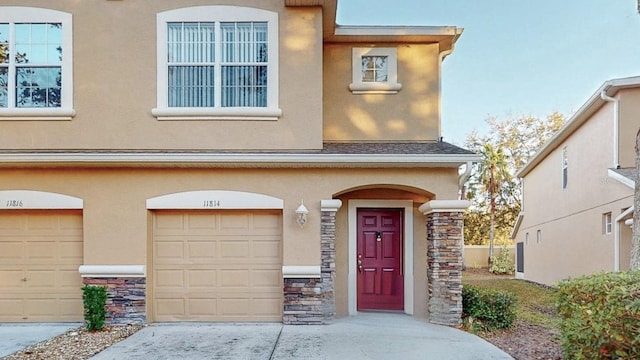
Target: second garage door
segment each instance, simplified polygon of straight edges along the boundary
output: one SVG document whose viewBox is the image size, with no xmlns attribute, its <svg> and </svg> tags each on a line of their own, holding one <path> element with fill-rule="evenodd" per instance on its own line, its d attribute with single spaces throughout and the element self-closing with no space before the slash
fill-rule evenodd
<svg viewBox="0 0 640 360">
<path fill-rule="evenodd" d="M 153 308 L 155 321 L 282 321 L 282 277 L 281 273 L 282 255 L 282 220 L 280 211 L 159 211 L 154 214 L 153 244 Z"/>
</svg>

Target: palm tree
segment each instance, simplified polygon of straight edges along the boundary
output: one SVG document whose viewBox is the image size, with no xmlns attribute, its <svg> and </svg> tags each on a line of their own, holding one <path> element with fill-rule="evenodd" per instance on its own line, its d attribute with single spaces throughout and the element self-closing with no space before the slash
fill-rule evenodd
<svg viewBox="0 0 640 360">
<path fill-rule="evenodd" d="M 490 207 L 490 225 L 489 248 L 489 262 L 494 255 L 495 222 L 496 202 L 496 198 L 502 191 L 503 186 L 511 181 L 511 177 L 509 171 L 507 157 L 504 153 L 501 147 L 495 148 L 489 143 L 484 143 L 480 152 L 482 160 L 478 165 L 478 178 L 480 184 L 489 197 Z"/>
</svg>

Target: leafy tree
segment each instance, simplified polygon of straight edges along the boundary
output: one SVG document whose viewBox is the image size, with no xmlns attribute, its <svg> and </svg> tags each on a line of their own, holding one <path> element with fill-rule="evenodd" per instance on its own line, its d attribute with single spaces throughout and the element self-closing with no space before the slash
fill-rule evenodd
<svg viewBox="0 0 640 360">
<path fill-rule="evenodd" d="M 467 138 L 465 146 L 481 155 L 482 159 L 480 163 L 474 165 L 471 176 L 466 185 L 467 192 L 465 196 L 472 202 L 472 207 L 465 213 L 465 244 L 487 244 L 487 237 L 491 246 L 491 238 L 496 239 L 503 244 L 507 242 L 521 208 L 521 190 L 520 183 L 515 175 L 527 162 L 561 127 L 565 123 L 565 118 L 562 114 L 555 112 L 543 119 L 532 116 L 522 116 L 500 120 L 494 117 L 486 120 L 490 128 L 486 135 L 480 135 L 474 131 Z M 500 182 L 493 190 L 493 196 L 488 191 L 487 184 L 480 175 L 487 170 L 488 162 L 500 160 L 501 172 L 507 171 L 508 175 L 503 173 L 505 181 Z M 491 212 L 495 216 L 492 223 L 491 219 Z M 493 160 L 485 157 L 492 154 Z M 490 145 L 491 152 L 487 149 L 486 144 Z M 493 236 L 491 234 L 491 227 L 493 222 Z"/>
</svg>

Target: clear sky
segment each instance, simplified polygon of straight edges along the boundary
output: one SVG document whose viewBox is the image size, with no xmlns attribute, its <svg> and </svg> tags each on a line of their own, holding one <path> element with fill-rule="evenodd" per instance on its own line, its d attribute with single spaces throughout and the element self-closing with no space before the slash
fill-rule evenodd
<svg viewBox="0 0 640 360">
<path fill-rule="evenodd" d="M 475 128 L 481 133 L 488 131 L 484 120 L 492 116 L 502 119 L 523 115 L 543 117 L 555 111 L 571 116 L 606 80 L 640 75 L 640 16 L 637 12 L 637 0 L 363 0 L 339 0 L 337 23 L 345 25 L 426 25 L 463 27 L 464 31 L 456 46 L 455 51 L 444 60 L 442 77 L 442 120 L 444 141 L 462 145 L 467 135 Z"/>
</svg>

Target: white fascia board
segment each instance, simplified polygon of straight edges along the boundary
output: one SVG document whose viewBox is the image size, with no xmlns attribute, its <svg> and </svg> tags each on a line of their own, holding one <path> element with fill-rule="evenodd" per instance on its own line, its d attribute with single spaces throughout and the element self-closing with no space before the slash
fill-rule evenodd
<svg viewBox="0 0 640 360">
<path fill-rule="evenodd" d="M 524 216 L 524 212 L 522 211 L 519 213 L 511 233 L 510 236 L 511 239 L 515 239 L 518 232 Z"/>
<path fill-rule="evenodd" d="M 463 29 L 453 26 L 363 26 L 337 25 L 335 31 L 335 35 L 340 36 L 405 36 L 409 35 L 418 36 L 457 36 L 461 34 Z"/>
<path fill-rule="evenodd" d="M 404 154 L 305 154 L 297 153 L 293 154 L 227 153 L 148 153 L 138 152 L 106 153 L 76 152 L 62 153 L 0 153 L 0 165 L 13 164 L 94 164 L 98 165 L 121 164 L 138 164 L 142 165 L 152 163 L 190 165 L 207 164 L 211 166 L 219 166 L 245 164 L 272 164 L 278 166 L 309 164 L 324 167 L 328 167 L 344 165 L 394 165 L 400 167 L 412 166 L 437 167 L 455 167 L 470 161 L 480 161 L 479 155 L 474 154 L 444 155 Z"/>
<path fill-rule="evenodd" d="M 616 180 L 632 189 L 635 189 L 635 182 L 632 180 L 624 176 L 619 174 L 611 169 L 608 169 L 608 176 Z"/>
</svg>

